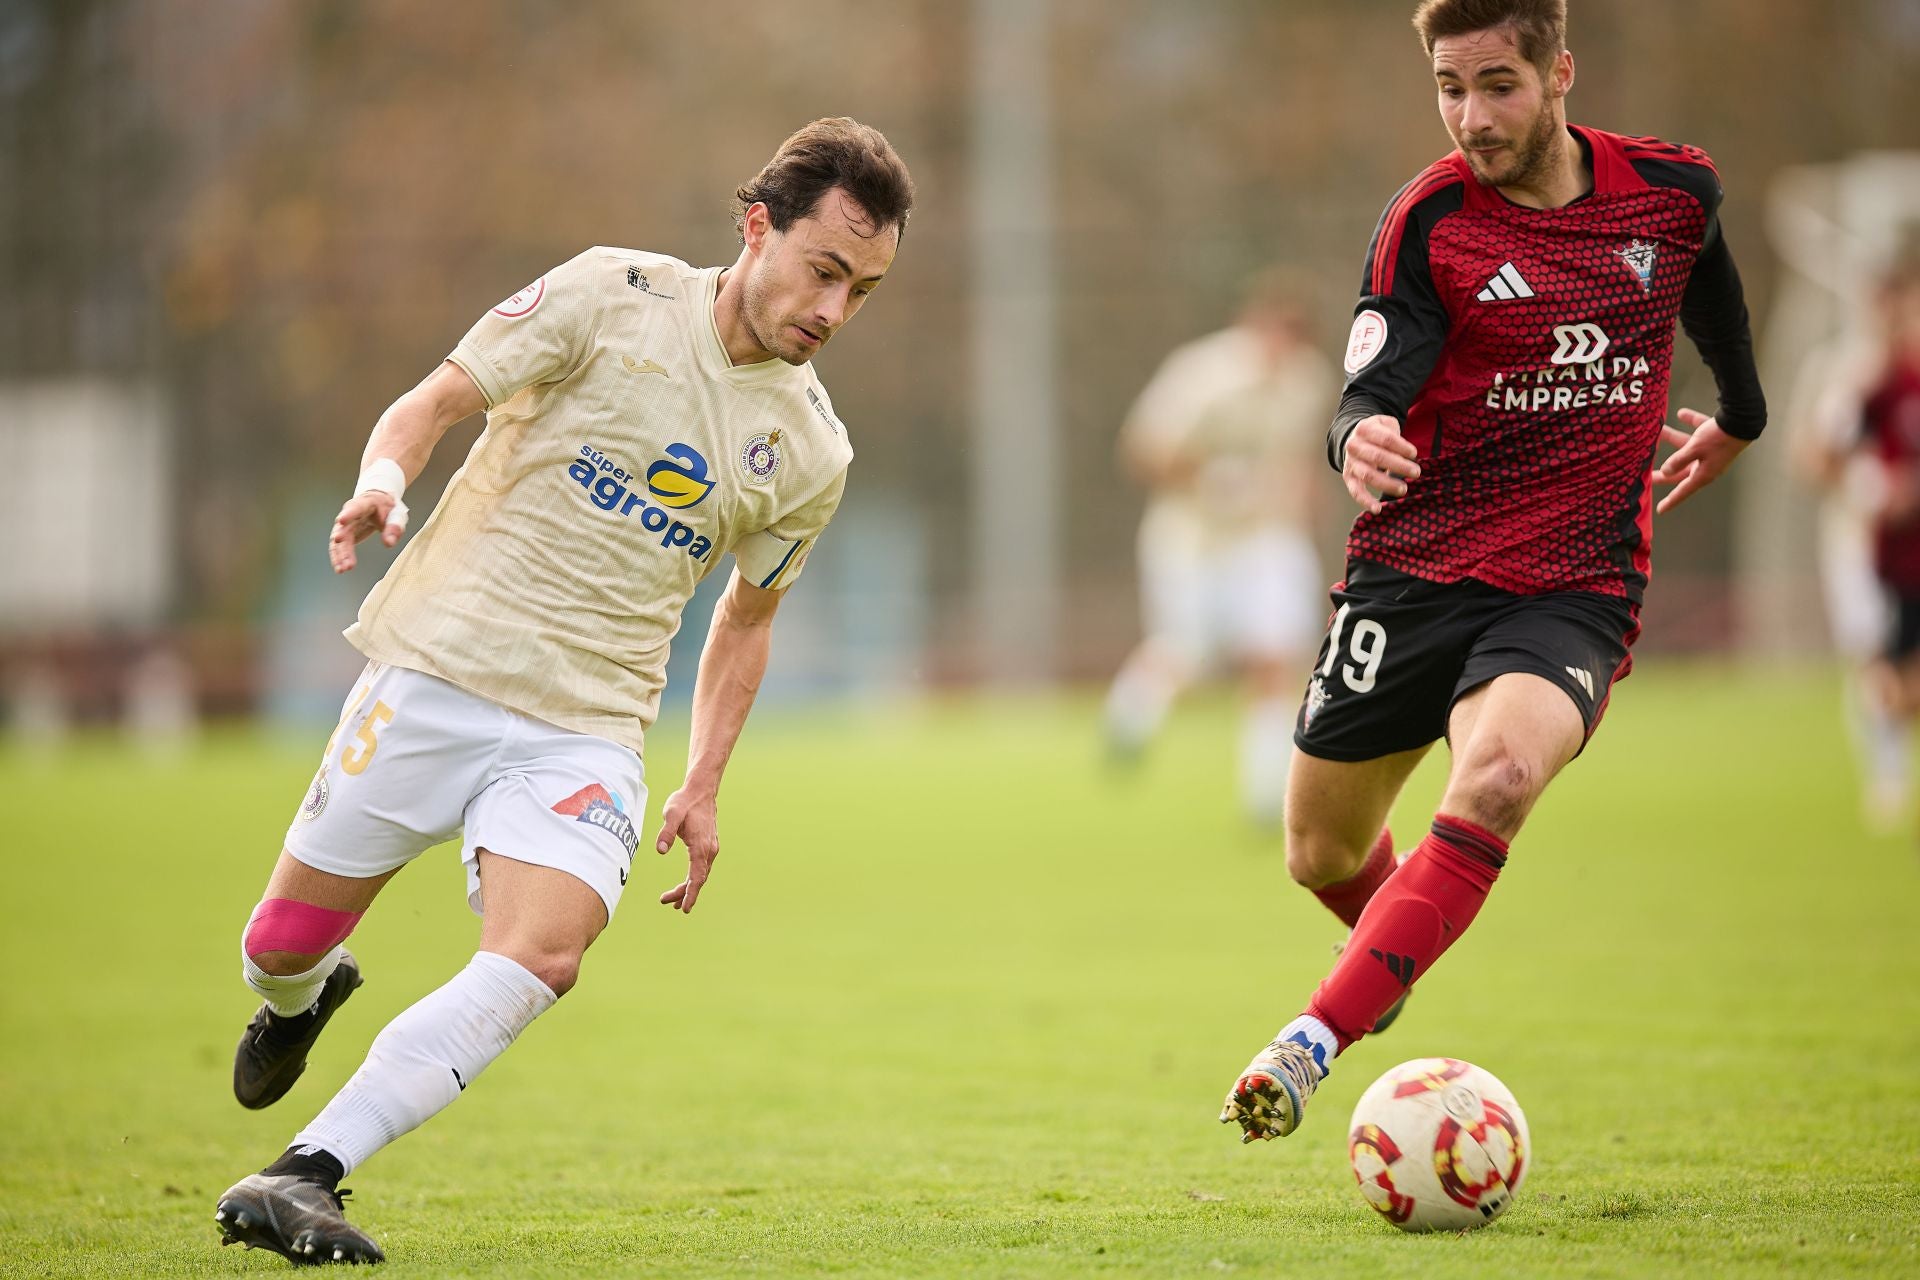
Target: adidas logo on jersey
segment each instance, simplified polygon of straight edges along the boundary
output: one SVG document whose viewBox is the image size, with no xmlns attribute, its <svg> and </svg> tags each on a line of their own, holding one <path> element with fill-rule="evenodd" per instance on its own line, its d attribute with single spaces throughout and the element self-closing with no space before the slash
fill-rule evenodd
<svg viewBox="0 0 1920 1280">
<path fill-rule="evenodd" d="M 1502 265 L 1485 286 L 1476 296 L 1477 300 L 1484 302 L 1533 298 L 1536 294 L 1520 274 L 1512 262 L 1508 261 Z"/>
<path fill-rule="evenodd" d="M 1591 699 L 1595 694 L 1595 687 L 1592 674 L 1588 671 L 1570 666 L 1566 666 L 1565 670 L 1581 687 Z"/>
</svg>

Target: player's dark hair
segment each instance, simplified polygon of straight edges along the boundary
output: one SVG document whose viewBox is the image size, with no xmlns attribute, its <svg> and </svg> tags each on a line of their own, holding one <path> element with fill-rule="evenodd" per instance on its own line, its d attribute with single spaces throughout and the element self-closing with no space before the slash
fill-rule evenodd
<svg viewBox="0 0 1920 1280">
<path fill-rule="evenodd" d="M 1565 48 L 1566 0 L 1422 0 L 1411 19 L 1429 58 L 1438 39 L 1509 27 L 1514 31 L 1521 55 L 1541 70 L 1544 79 L 1556 58 Z"/>
<path fill-rule="evenodd" d="M 882 133 L 847 116 L 817 119 L 789 137 L 759 173 L 735 192 L 734 217 L 737 229 L 743 227 L 746 211 L 754 203 L 765 203 L 773 228 L 785 232 L 796 221 L 811 214 L 828 192 L 836 188 L 845 192 L 866 215 L 876 236 L 891 226 L 904 233 L 914 199 L 914 185 L 906 167 Z"/>
</svg>

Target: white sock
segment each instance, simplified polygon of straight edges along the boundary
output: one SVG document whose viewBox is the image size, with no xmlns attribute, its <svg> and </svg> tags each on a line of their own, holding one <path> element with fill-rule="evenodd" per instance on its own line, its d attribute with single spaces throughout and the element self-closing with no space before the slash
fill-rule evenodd
<svg viewBox="0 0 1920 1280">
<path fill-rule="evenodd" d="M 1105 717 L 1109 734 L 1116 746 L 1132 751 L 1142 749 L 1158 730 L 1180 688 L 1180 682 L 1165 675 L 1151 662 L 1135 656 L 1116 677 L 1106 698 Z"/>
<path fill-rule="evenodd" d="M 1323 1078 L 1329 1073 L 1331 1060 L 1338 1054 L 1337 1042 L 1331 1030 L 1320 1020 L 1308 1015 L 1301 1015 L 1281 1029 L 1275 1041 L 1291 1041 L 1307 1048 Z"/>
<path fill-rule="evenodd" d="M 362 1066 L 313 1122 L 293 1138 L 291 1147 L 318 1146 L 334 1156 L 348 1173 L 390 1142 L 419 1126 L 454 1100 L 537 1017 L 556 1002 L 555 994 L 528 970 L 505 956 L 480 950 L 458 975 L 395 1018 L 375 1039 Z"/>
<path fill-rule="evenodd" d="M 1291 701 L 1279 698 L 1267 698 L 1257 702 L 1250 708 L 1243 728 L 1240 753 L 1242 795 L 1249 813 L 1256 820 L 1265 823 L 1278 823 L 1283 815 L 1296 709 Z"/>
<path fill-rule="evenodd" d="M 271 974 L 262 969 L 245 953 L 243 944 L 243 976 L 248 986 L 261 995 L 269 1008 L 277 1015 L 288 1017 L 304 1013 L 318 1001 L 323 985 L 339 963 L 344 951 L 337 946 L 311 969 L 302 973 L 286 976 Z"/>
</svg>

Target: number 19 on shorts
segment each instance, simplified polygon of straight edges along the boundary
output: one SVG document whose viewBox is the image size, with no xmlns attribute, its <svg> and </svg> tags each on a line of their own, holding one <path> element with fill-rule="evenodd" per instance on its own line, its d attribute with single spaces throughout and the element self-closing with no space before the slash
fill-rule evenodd
<svg viewBox="0 0 1920 1280">
<path fill-rule="evenodd" d="M 1334 615 L 1328 636 L 1326 657 L 1317 674 L 1323 677 L 1332 676 L 1337 665 L 1342 682 L 1353 692 L 1363 694 L 1372 691 L 1385 653 L 1387 638 L 1384 626 L 1372 619 L 1361 619 L 1354 623 L 1347 654 L 1343 655 L 1342 646 L 1351 606 L 1343 603 Z M 1342 661 L 1344 655 L 1352 661 Z"/>
</svg>

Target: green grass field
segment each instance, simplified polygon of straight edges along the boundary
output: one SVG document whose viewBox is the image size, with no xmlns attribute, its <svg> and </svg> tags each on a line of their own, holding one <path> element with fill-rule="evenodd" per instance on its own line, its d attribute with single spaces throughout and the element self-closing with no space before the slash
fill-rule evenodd
<svg viewBox="0 0 1920 1280">
<path fill-rule="evenodd" d="M 1832 677 L 1647 666 L 1623 687 L 1601 736 L 1543 802 L 1472 936 L 1423 982 L 1400 1025 L 1344 1057 L 1293 1139 L 1244 1149 L 1213 1117 L 1237 1069 L 1297 1008 L 1328 965 L 1339 926 L 1285 877 L 1280 849 L 1241 828 L 1231 798 L 1233 718 L 1221 702 L 1185 710 L 1138 774 L 1104 769 L 1088 700 L 936 704 L 907 713 L 767 714 L 749 729 L 722 796 L 726 854 L 691 918 L 653 905 L 682 862 L 641 862 L 622 913 L 589 958 L 582 983 L 451 1109 L 353 1174 L 352 1217 L 377 1235 L 397 1275 L 1214 1275 L 1382 1276 L 1913 1275 L 1920 1272 L 1920 856 L 1911 842 L 1861 832 Z M 369 981 L 328 1030 L 305 1080 L 271 1113 L 242 1112 L 228 1094 L 232 1044 L 255 1002 L 238 981 L 237 941 L 322 740 L 286 746 L 235 733 L 168 765 L 98 742 L 45 761 L 0 755 L 6 917 L 0 953 L 0 1273 L 156 1276 L 283 1272 L 279 1257 L 215 1247 L 213 1196 L 272 1156 L 353 1070 L 377 1027 L 461 965 L 477 937 L 451 849 L 432 852 L 396 881 L 354 938 Z M 1528 1110 L 1537 1161 L 1513 1211 L 1467 1236 L 1402 1237 L 1365 1208 L 1345 1167 L 1345 1121 L 1359 1091 L 1393 1062 L 1430 1054 L 1462 1055 L 1502 1075 Z M 1440 786 L 1430 759 L 1396 813 L 1396 834 L 1417 840 Z M 677 779 L 684 724 L 665 724 L 649 761 L 655 809 Z"/>
</svg>

